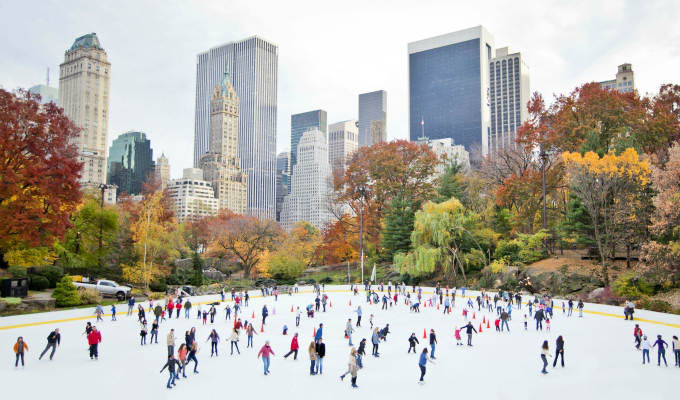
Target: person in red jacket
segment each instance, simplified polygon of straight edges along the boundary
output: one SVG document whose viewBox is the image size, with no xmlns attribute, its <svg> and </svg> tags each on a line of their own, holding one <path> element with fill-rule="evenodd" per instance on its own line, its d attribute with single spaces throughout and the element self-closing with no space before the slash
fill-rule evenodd
<svg viewBox="0 0 680 400">
<path fill-rule="evenodd" d="M 284 358 L 287 358 L 290 354 L 294 353 L 294 360 L 298 359 L 297 358 L 299 346 L 298 341 L 298 333 L 295 333 L 292 339 L 290 347 L 290 351 L 286 354 L 285 353 Z"/>
<path fill-rule="evenodd" d="M 101 334 L 94 325 L 91 332 L 87 335 L 88 339 L 90 359 L 98 359 L 98 345 L 102 340 Z"/>
<path fill-rule="evenodd" d="M 638 349 L 639 351 L 641 343 L 643 334 L 641 329 L 638 324 L 636 324 L 634 330 L 634 335 L 636 346 L 635 344 L 636 349 Z"/>
<path fill-rule="evenodd" d="M 275 355 L 275 354 L 270 346 L 269 341 L 266 341 L 264 346 L 261 349 L 258 354 L 258 359 L 261 355 L 263 361 L 264 369 L 264 375 L 266 375 L 270 374 L 269 368 L 270 362 L 270 355 Z"/>
</svg>

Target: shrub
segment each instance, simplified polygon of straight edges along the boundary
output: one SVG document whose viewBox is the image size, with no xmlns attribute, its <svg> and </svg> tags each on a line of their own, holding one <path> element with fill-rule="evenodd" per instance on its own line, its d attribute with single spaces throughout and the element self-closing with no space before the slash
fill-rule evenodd
<svg viewBox="0 0 680 400">
<path fill-rule="evenodd" d="M 81 304 L 97 304 L 102 301 L 102 297 L 96 290 L 92 289 L 78 288 L 78 294 L 81 300 Z"/>
<path fill-rule="evenodd" d="M 149 289 L 154 292 L 161 292 L 165 293 L 167 289 L 167 284 L 163 281 L 152 281 L 149 285 Z"/>
<path fill-rule="evenodd" d="M 502 273 L 506 271 L 507 267 L 505 260 L 506 259 L 498 259 L 493 261 L 490 265 L 491 271 L 495 274 Z"/>
<path fill-rule="evenodd" d="M 76 287 L 69 276 L 64 276 L 59 283 L 57 283 L 56 287 L 52 295 L 56 300 L 56 305 L 61 307 L 65 307 L 76 306 L 81 304 L 81 300 L 79 296 L 78 291 Z"/>
<path fill-rule="evenodd" d="M 499 243 L 494 253 L 494 258 L 498 260 L 499 259 L 504 259 L 511 264 L 513 264 L 519 261 L 519 256 L 520 246 L 517 240 L 503 240 L 499 242 Z"/>
<path fill-rule="evenodd" d="M 166 297 L 166 293 L 164 292 L 153 292 L 146 296 L 154 300 L 160 300 L 165 298 Z"/>
<path fill-rule="evenodd" d="M 270 259 L 269 266 L 269 272 L 272 277 L 277 280 L 294 280 L 300 277 L 305 269 L 306 265 L 303 261 L 287 254 L 277 253 Z"/>
<path fill-rule="evenodd" d="M 62 268 L 57 266 L 50 266 L 40 270 L 38 273 L 48 279 L 50 284 L 49 288 L 55 288 L 57 284 L 62 278 L 64 276 L 64 272 Z"/>
<path fill-rule="evenodd" d="M 621 275 L 613 282 L 612 286 L 613 292 L 617 295 L 625 298 L 634 299 L 639 299 L 644 295 L 650 295 L 654 294 L 654 288 L 652 284 L 641 277 L 637 277 L 634 273 L 630 272 Z"/>
<path fill-rule="evenodd" d="M 673 313 L 674 311 L 672 305 L 666 301 L 656 299 L 650 300 L 644 296 L 640 301 L 636 302 L 636 307 L 653 311 L 669 313 Z"/>
<path fill-rule="evenodd" d="M 319 280 L 319 283 L 329 284 L 333 282 L 333 278 L 330 276 L 328 276 Z"/>
<path fill-rule="evenodd" d="M 49 280 L 45 277 L 41 275 L 31 275 L 30 279 L 29 288 L 32 290 L 41 291 L 47 289 L 50 285 L 50 284 Z"/>
<path fill-rule="evenodd" d="M 9 266 L 8 271 L 14 279 L 15 278 L 23 278 L 27 277 L 27 270 L 25 267 L 19 266 Z"/>
</svg>

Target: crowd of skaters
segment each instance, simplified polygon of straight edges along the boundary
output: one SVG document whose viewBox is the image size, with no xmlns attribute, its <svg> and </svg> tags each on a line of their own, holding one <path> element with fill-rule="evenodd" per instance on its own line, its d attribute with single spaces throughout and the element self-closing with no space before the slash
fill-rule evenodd
<svg viewBox="0 0 680 400">
<path fill-rule="evenodd" d="M 536 296 L 526 302 L 522 312 L 523 299 L 521 294 L 502 291 L 490 294 L 484 290 L 474 298 L 465 299 L 466 288 L 453 288 L 437 286 L 431 295 L 426 295 L 421 287 L 412 286 L 410 292 L 405 284 L 365 285 L 366 303 L 388 310 L 400 304 L 400 296 L 411 312 L 420 312 L 420 306 L 443 308 L 443 314 L 452 314 L 456 304 L 456 294 L 460 293 L 462 299 L 462 314 L 468 323 L 453 330 L 457 346 L 463 346 L 461 335 L 465 332 L 468 346 L 472 346 L 473 334 L 479 333 L 469 318 L 476 312 L 496 313 L 494 324 L 498 332 L 510 331 L 509 321 L 513 312 L 523 314 L 524 330 L 528 330 L 528 318 L 535 320 L 535 330 L 550 330 L 550 321 L 560 306 L 549 296 Z M 128 304 L 128 317 L 136 313 L 140 327 L 140 346 L 147 345 L 146 336 L 152 334 L 148 344 L 158 344 L 159 325 L 168 319 L 192 318 L 192 309 L 196 309 L 196 317 L 203 325 L 214 324 L 220 303 L 225 301 L 229 294 L 223 290 L 220 294 L 221 302 L 208 303 L 204 309 L 202 303 L 192 304 L 191 299 L 182 292 L 157 301 L 148 300 L 148 309 L 131 298 Z M 174 329 L 170 329 L 166 339 L 168 354 L 161 371 L 169 370 L 167 388 L 173 388 L 180 377 L 187 378 L 186 369 L 193 361 L 193 373 L 198 374 L 198 346 L 195 327 L 185 332 L 185 339 L 175 351 L 177 340 Z M 240 355 L 239 342 L 242 333 L 248 337 L 247 348 L 253 347 L 253 336 L 257 334 L 253 313 L 250 321 L 239 317 L 243 307 L 248 307 L 250 298 L 248 291 L 237 292 L 231 289 L 232 302 L 225 305 L 225 320 L 233 320 L 233 326 L 224 340 L 230 344 L 231 355 Z M 361 304 L 351 311 L 357 316 L 356 324 L 349 317 L 344 331 L 350 350 L 347 371 L 340 376 L 342 381 L 346 375 L 351 375 L 351 386 L 357 388 L 358 372 L 362 367 L 367 339 L 363 338 L 356 349 L 352 339 L 355 329 L 361 326 L 363 312 Z M 319 324 L 309 345 L 310 375 L 322 375 L 325 355 L 325 344 L 323 340 L 323 324 Z M 665 350 L 669 346 L 659 334 L 652 345 L 643 334 L 638 324 L 634 326 L 635 349 L 642 350 L 643 364 L 649 363 L 649 351 L 656 346 L 659 366 L 662 360 L 666 363 Z M 437 334 L 432 328 L 428 335 L 424 334 L 428 346 L 423 348 L 418 359 L 420 374 L 419 382 L 424 382 L 427 365 L 436 359 Z M 314 313 L 325 312 L 329 299 L 324 285 L 314 285 L 314 300 L 305 307 L 308 318 L 314 318 Z M 379 345 L 386 340 L 390 331 L 388 323 L 382 328 L 374 326 L 374 315 L 370 314 L 370 337 L 373 357 L 380 358 Z M 84 332 L 88 345 L 90 359 L 99 360 L 99 345 L 102 341 L 101 331 L 88 321 Z M 38 358 L 42 359 L 48 352 L 51 361 L 61 341 L 60 329 L 55 329 L 48 334 L 46 346 Z M 264 376 L 270 374 L 271 357 L 275 354 L 268 340 L 256 354 L 262 359 Z M 576 306 L 579 317 L 583 316 L 583 301 L 561 301 L 561 311 L 566 318 L 571 317 Z M 29 346 L 20 336 L 13 347 L 16 357 L 15 366 L 24 365 L 24 355 Z M 216 329 L 212 329 L 205 342 L 211 343 L 211 357 L 218 356 L 220 337 Z M 554 368 L 559 360 L 564 368 L 564 338 L 559 335 L 555 343 Z M 547 373 L 548 358 L 552 356 L 547 340 L 541 344 L 540 357 L 543 364 L 542 373 Z M 289 351 L 283 358 L 293 355 L 293 360 L 298 360 L 299 336 L 296 332 L 292 337 Z M 680 345 L 677 336 L 673 336 L 671 347 L 675 356 L 675 366 L 680 367 Z M 414 331 L 408 338 L 408 353 L 416 353 L 416 345 L 420 343 Z M 262 296 L 272 296 L 276 302 L 280 293 L 277 287 L 259 289 Z M 624 308 L 625 318 L 633 320 L 634 306 L 629 301 Z M 262 330 L 270 311 L 265 303 L 260 311 Z M 101 306 L 96 306 L 97 323 L 102 322 L 104 313 Z M 296 328 L 300 323 L 301 313 L 299 305 L 294 313 Z M 296 285 L 287 290 L 288 296 L 300 291 Z M 116 321 L 116 305 L 111 307 L 111 320 Z M 351 290 L 356 297 L 359 293 L 359 287 L 352 285 Z M 152 321 L 150 329 L 147 322 L 147 311 Z M 283 334 L 287 335 L 287 326 L 283 325 Z"/>
</svg>

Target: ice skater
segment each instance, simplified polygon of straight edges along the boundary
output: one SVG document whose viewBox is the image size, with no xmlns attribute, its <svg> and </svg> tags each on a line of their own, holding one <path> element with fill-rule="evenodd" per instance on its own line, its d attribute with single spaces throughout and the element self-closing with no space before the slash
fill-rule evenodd
<svg viewBox="0 0 680 400">
<path fill-rule="evenodd" d="M 298 359 L 297 358 L 299 346 L 298 341 L 298 333 L 295 333 L 291 341 L 290 350 L 288 353 L 284 355 L 284 358 L 287 358 L 289 355 L 294 354 L 294 360 Z"/>
<path fill-rule="evenodd" d="M 24 355 L 25 351 L 28 351 L 28 347 L 26 343 L 24 342 L 23 337 L 19 336 L 17 340 L 13 347 L 16 356 L 15 367 L 15 368 L 18 367 L 19 360 L 21 360 L 22 367 L 24 367 Z"/>
<path fill-rule="evenodd" d="M 264 370 L 264 375 L 269 375 L 270 373 L 269 369 L 270 363 L 270 356 L 275 354 L 273 350 L 270 346 L 270 345 L 269 341 L 266 341 L 265 344 L 258 353 L 258 358 L 262 357 Z"/>
<path fill-rule="evenodd" d="M 549 345 L 547 340 L 545 340 L 542 346 L 541 359 L 543 363 L 543 367 L 541 373 L 543 374 L 547 374 L 548 372 L 546 368 L 548 364 L 547 357 L 549 357 L 550 356 L 549 351 Z"/>
<path fill-rule="evenodd" d="M 348 370 L 340 376 L 341 380 L 344 380 L 344 378 L 347 374 L 351 374 L 351 385 L 354 389 L 359 387 L 356 385 L 358 372 L 359 367 L 357 363 L 358 352 L 354 347 L 350 351 L 348 366 Z"/>
<path fill-rule="evenodd" d="M 378 353 L 379 343 L 379 338 L 378 334 L 379 330 L 377 327 L 374 330 L 371 338 L 373 346 L 372 355 L 375 357 L 379 357 L 379 351 Z"/>
<path fill-rule="evenodd" d="M 416 348 L 416 344 L 419 344 L 419 342 L 415 334 L 416 333 L 412 333 L 410 337 L 408 339 L 409 344 L 409 348 L 407 352 L 407 354 L 411 352 L 412 349 L 414 354 L 416 354 L 417 353 Z"/>
<path fill-rule="evenodd" d="M 658 366 L 660 366 L 661 359 L 663 358 L 664 363 L 666 367 L 668 366 L 666 361 L 665 352 L 665 348 L 668 347 L 668 343 L 663 340 L 661 335 L 657 335 L 657 340 L 654 342 L 653 347 L 659 346 L 658 347 L 657 352 L 658 360 Z"/>
<path fill-rule="evenodd" d="M 348 343 L 350 347 L 353 346 L 352 339 L 352 334 L 354 331 L 351 318 L 347 321 L 345 332 L 345 335 L 348 339 Z"/>
<path fill-rule="evenodd" d="M 640 350 L 641 341 L 642 335 L 642 331 L 638 324 L 636 324 L 634 330 L 635 349 Z"/>
<path fill-rule="evenodd" d="M 39 361 L 46 354 L 49 349 L 52 349 L 50 354 L 49 359 L 52 360 L 55 353 L 56 349 L 60 344 L 61 335 L 58 328 L 57 328 L 49 334 L 47 338 L 47 344 L 45 348 L 39 356 Z"/>
<path fill-rule="evenodd" d="M 650 344 L 646 335 L 644 335 L 642 341 L 641 345 L 642 351 L 642 364 L 644 365 L 646 360 L 647 363 L 651 363 L 650 360 L 650 354 L 651 344 Z"/>
<path fill-rule="evenodd" d="M 428 351 L 426 347 L 424 347 L 422 352 L 419 358 L 419 363 L 418 363 L 420 371 L 420 375 L 419 384 L 424 384 L 424 377 L 426 373 L 426 366 L 428 362 L 432 362 L 428 357 Z"/>
<path fill-rule="evenodd" d="M 211 343 L 211 355 L 209 356 L 213 357 L 213 355 L 218 356 L 218 344 L 220 339 L 219 335 L 214 328 L 212 330 L 207 339 L 206 342 L 210 341 Z"/>
<path fill-rule="evenodd" d="M 98 360 L 98 345 L 102 342 L 102 338 L 101 333 L 97 330 L 96 326 L 92 326 L 92 329 L 88 336 L 89 351 L 90 359 Z"/>
<path fill-rule="evenodd" d="M 437 341 L 436 335 L 434 329 L 431 329 L 430 332 L 429 337 L 429 341 L 431 349 L 430 356 L 431 359 L 436 359 L 435 354 L 435 352 Z"/>
<path fill-rule="evenodd" d="M 561 366 L 564 367 L 564 341 L 562 336 L 560 334 L 556 340 L 556 348 L 555 355 L 553 363 L 553 368 L 555 368 L 558 360 L 559 356 L 561 360 Z"/>
<path fill-rule="evenodd" d="M 466 330 L 467 338 L 468 338 L 467 342 L 467 346 L 472 346 L 472 338 L 473 332 L 478 333 L 474 327 L 473 326 L 471 322 L 468 322 L 468 324 L 460 328 L 461 330 L 464 329 Z"/>
<path fill-rule="evenodd" d="M 325 357 L 326 351 L 325 343 L 323 343 L 322 339 L 319 339 L 316 343 L 315 348 L 317 357 L 316 362 L 316 368 L 315 370 L 317 374 L 322 374 L 323 372 L 323 361 Z"/>
<path fill-rule="evenodd" d="M 169 355 L 168 360 L 159 372 L 161 373 L 167 368 L 169 372 L 169 378 L 166 386 L 169 390 L 176 385 L 175 380 L 177 378 L 177 374 L 175 368 L 178 367 L 179 369 L 179 362 L 175 359 L 173 355 Z"/>
<path fill-rule="evenodd" d="M 672 341 L 672 348 L 674 353 L 675 359 L 675 365 L 676 367 L 680 367 L 680 342 L 677 336 L 674 335 Z"/>
<path fill-rule="evenodd" d="M 253 325 L 254 324 L 249 324 L 246 329 L 247 341 L 247 348 L 252 348 L 253 346 L 253 336 L 257 334 L 257 333 Z"/>
<path fill-rule="evenodd" d="M 231 354 L 229 355 L 233 355 L 233 352 L 235 346 L 237 351 L 237 352 L 240 356 L 240 351 L 238 347 L 239 335 L 239 331 L 237 328 L 233 328 L 232 332 L 229 338 L 231 349 Z"/>
<path fill-rule="evenodd" d="M 315 366 L 317 357 L 316 350 L 316 344 L 313 340 L 308 347 L 308 352 L 310 359 L 310 375 L 316 375 Z"/>
</svg>

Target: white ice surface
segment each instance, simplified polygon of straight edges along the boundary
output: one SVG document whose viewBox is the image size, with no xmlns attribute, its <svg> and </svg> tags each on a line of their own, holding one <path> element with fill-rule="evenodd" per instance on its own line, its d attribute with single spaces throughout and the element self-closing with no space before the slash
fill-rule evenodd
<svg viewBox="0 0 680 400">
<path fill-rule="evenodd" d="M 512 333 L 497 334 L 492 326 L 473 338 L 473 347 L 456 347 L 453 328 L 464 325 L 460 292 L 454 313 L 447 316 L 432 308 L 421 308 L 421 314 L 412 314 L 400 299 L 400 306 L 383 311 L 378 306 L 365 304 L 365 296 L 332 291 L 348 287 L 326 287 L 333 307 L 309 320 L 303 313 L 301 326 L 296 329 L 291 305 L 303 307 L 313 301 L 315 296 L 309 291 L 294 296 L 282 295 L 276 303 L 272 297 L 253 299 L 240 317 L 250 320 L 253 312 L 259 322 L 262 304 L 266 303 L 271 313 L 264 331 L 255 336 L 255 349 L 246 349 L 246 336 L 240 340 L 241 356 L 230 356 L 226 340 L 232 321 L 225 322 L 223 307 L 219 307 L 215 325 L 202 325 L 193 312 L 191 319 L 174 319 L 160 325 L 159 344 L 140 346 L 137 316 L 126 317 L 127 305 L 118 305 L 118 322 L 111 322 L 109 315 L 99 326 L 103 338 L 98 361 L 90 361 L 83 331 L 86 320 L 82 320 L 8 329 L 1 327 L 92 315 L 92 308 L 0 318 L 0 361 L 0 385 L 3 399 L 71 398 L 120 399 L 173 399 L 252 398 L 285 399 L 301 398 L 328 399 L 352 398 L 363 399 L 430 399 L 435 397 L 481 399 L 677 399 L 680 368 L 674 368 L 673 350 L 666 351 L 669 368 L 656 366 L 656 350 L 651 353 L 652 365 L 641 366 L 641 353 L 633 348 L 633 323 L 619 318 L 586 313 L 583 318 L 564 316 L 558 306 L 550 333 L 535 331 L 530 319 L 528 332 L 523 329 L 524 310 L 513 310 Z M 176 328 L 177 346 L 184 341 L 184 331 L 196 326 L 200 350 L 198 354 L 200 374 L 179 381 L 173 390 L 165 389 L 168 372 L 158 373 L 166 360 L 165 338 L 170 328 Z M 352 337 L 356 346 L 363 336 L 368 341 L 364 367 L 358 374 L 359 389 L 351 389 L 348 377 L 342 383 L 338 375 L 346 370 L 349 348 L 343 334 L 348 317 L 356 321 L 355 307 L 360 304 L 364 311 L 362 326 Z M 432 328 L 438 333 L 437 362 L 428 366 L 425 385 L 418 385 L 418 355 L 406 354 L 410 332 L 415 332 L 420 340 L 419 353 L 424 346 L 423 330 Z M 327 348 L 323 376 L 310 376 L 307 350 L 314 328 L 324 322 L 324 338 Z M 565 368 L 552 368 L 552 357 L 548 376 L 541 375 L 540 344 L 548 338 L 552 354 L 558 334 L 565 338 Z M 372 358 L 368 319 L 372 312 L 379 327 L 389 323 L 392 332 L 380 346 L 381 358 Z M 45 345 L 48 333 L 58 326 L 63 339 L 53 361 L 36 359 Z M 641 327 L 652 343 L 658 333 L 670 344 L 671 335 L 680 335 L 680 328 L 640 321 Z M 270 340 L 276 354 L 272 359 L 271 376 L 264 376 L 261 362 L 255 355 L 266 339 Z M 14 368 L 13 344 L 21 334 L 29 347 L 25 368 Z M 680 325 L 680 316 L 637 310 L 635 317 Z M 210 358 L 210 344 L 205 342 L 212 327 L 216 328 L 222 339 L 219 357 Z M 300 333 L 300 353 L 297 361 L 281 357 L 288 351 L 293 332 Z M 620 315 L 621 307 L 586 304 L 586 309 Z M 218 295 L 190 299 L 192 303 L 218 300 Z M 475 327 L 490 314 L 476 312 Z M 284 323 L 289 326 L 289 336 L 281 335 Z"/>
</svg>

